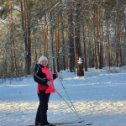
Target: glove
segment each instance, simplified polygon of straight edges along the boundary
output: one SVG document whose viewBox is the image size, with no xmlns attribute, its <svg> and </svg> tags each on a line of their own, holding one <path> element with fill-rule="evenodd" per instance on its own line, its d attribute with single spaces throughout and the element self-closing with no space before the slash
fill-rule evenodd
<svg viewBox="0 0 126 126">
<path fill-rule="evenodd" d="M 47 81 L 47 85 L 50 86 L 52 85 L 51 81 Z"/>
</svg>

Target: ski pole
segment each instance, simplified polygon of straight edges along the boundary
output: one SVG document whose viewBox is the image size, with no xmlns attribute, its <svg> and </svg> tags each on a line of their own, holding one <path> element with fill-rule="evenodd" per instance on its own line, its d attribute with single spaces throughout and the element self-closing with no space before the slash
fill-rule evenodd
<svg viewBox="0 0 126 126">
<path fill-rule="evenodd" d="M 57 90 L 55 90 L 57 94 L 59 95 L 59 97 L 61 97 L 68 107 L 71 109 L 71 110 L 78 117 L 77 113 L 75 112 L 75 110 L 73 110 L 73 108 L 72 109 L 68 102 L 66 100 Z M 81 121 L 79 121 L 78 123 L 81 123 L 84 122 L 85 120 L 83 120 L 81 119 Z M 80 118 L 79 118 L 80 119 Z"/>
<path fill-rule="evenodd" d="M 60 78 L 58 77 L 59 80 L 65 92 L 65 93 L 71 104 L 71 105 L 73 108 L 77 116 L 80 120 L 82 120 L 77 111 L 73 103 L 72 102 L 72 101 L 66 90 L 66 89 L 63 84 Z"/>
<path fill-rule="evenodd" d="M 66 104 L 71 110 L 74 114 L 75 114 L 75 113 L 73 109 L 72 107 L 71 109 L 71 107 L 64 97 L 56 90 L 55 90 L 59 97 L 63 99 L 63 100 Z"/>
<path fill-rule="evenodd" d="M 64 97 L 56 90 L 56 94 L 57 93 L 59 97 L 61 97 L 68 107 L 69 108 L 70 108 L 73 113 L 78 117 L 77 112 L 76 114 L 75 109 L 74 111 L 72 107 L 71 109 L 71 107 Z M 86 124 L 84 119 L 83 121 L 80 117 L 79 119 L 81 119 L 81 120 L 76 123 L 80 123 L 84 122 Z"/>
</svg>

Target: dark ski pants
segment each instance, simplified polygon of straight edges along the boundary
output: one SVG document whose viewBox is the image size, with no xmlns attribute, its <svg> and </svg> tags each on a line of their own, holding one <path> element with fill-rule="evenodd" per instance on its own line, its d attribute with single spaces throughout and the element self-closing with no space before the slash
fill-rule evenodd
<svg viewBox="0 0 126 126">
<path fill-rule="evenodd" d="M 35 125 L 37 125 L 42 124 L 40 125 L 48 124 L 47 117 L 48 104 L 49 100 L 50 94 L 46 94 L 45 91 L 40 91 L 38 95 L 39 99 L 39 104 L 38 109 L 36 115 L 35 121 Z"/>
</svg>

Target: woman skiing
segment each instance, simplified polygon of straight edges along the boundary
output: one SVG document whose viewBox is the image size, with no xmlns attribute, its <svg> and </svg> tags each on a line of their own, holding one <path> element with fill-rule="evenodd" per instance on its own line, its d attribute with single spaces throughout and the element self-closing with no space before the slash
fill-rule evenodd
<svg viewBox="0 0 126 126">
<path fill-rule="evenodd" d="M 38 64 L 35 65 L 34 72 L 34 79 L 38 84 L 37 91 L 39 99 L 39 104 L 38 109 L 36 114 L 35 123 L 36 126 L 55 126 L 55 125 L 48 122 L 47 117 L 48 104 L 50 95 L 51 93 L 55 92 L 54 84 L 54 80 L 57 76 L 57 74 L 52 74 L 52 72 L 47 68 L 48 62 L 48 61 L 47 57 L 43 56 L 41 56 L 38 61 Z"/>
</svg>

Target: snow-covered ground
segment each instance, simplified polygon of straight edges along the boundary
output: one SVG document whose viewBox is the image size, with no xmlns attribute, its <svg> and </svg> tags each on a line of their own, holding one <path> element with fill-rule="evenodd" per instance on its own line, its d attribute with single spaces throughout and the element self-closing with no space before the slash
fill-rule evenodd
<svg viewBox="0 0 126 126">
<path fill-rule="evenodd" d="M 106 67 L 102 70 L 89 69 L 89 71 L 85 73 L 85 78 L 77 78 L 75 73 L 71 73 L 66 71 L 62 72 L 63 76 L 63 83 L 81 119 L 87 122 L 92 122 L 94 126 L 126 126 L 126 69 L 124 66 L 123 68 L 117 69 L 113 68 L 110 73 Z M 25 77 L 21 78 L 8 80 L 0 80 L 0 126 L 26 126 L 34 123 L 35 116 L 38 104 L 38 98 L 36 94 L 36 84 L 31 77 Z M 78 117 L 71 110 L 59 96 L 58 97 L 57 93 L 51 95 L 50 101 L 49 105 L 48 116 L 50 122 L 71 122 L 71 121 L 75 122 L 79 121 Z M 65 99 L 68 99 L 65 95 L 64 91 L 58 79 L 56 79 L 55 84 L 56 88 Z"/>
</svg>

